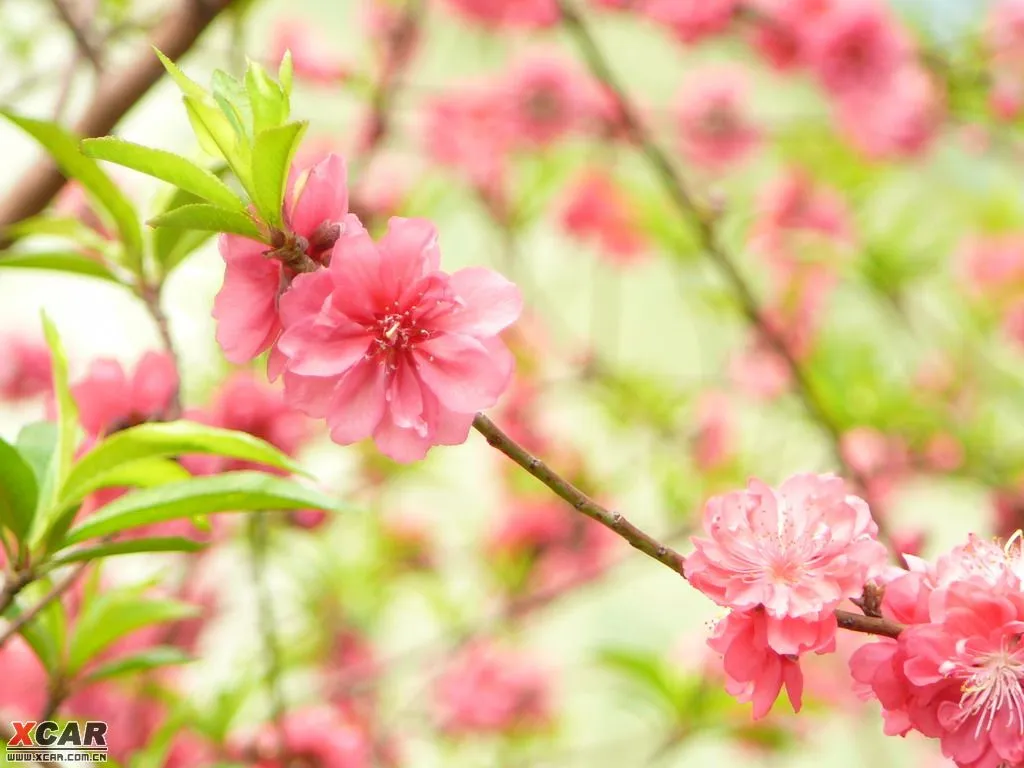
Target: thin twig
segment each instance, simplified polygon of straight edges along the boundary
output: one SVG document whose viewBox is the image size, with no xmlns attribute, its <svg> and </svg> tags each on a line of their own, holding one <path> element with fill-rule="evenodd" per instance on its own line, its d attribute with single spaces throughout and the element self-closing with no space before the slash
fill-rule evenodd
<svg viewBox="0 0 1024 768">
<path fill-rule="evenodd" d="M 46 607 L 59 598 L 71 588 L 88 567 L 91 561 L 84 561 L 74 567 L 72 571 L 61 581 L 57 583 L 35 604 L 6 625 L 0 635 L 0 650 L 4 647 L 9 640 L 42 612 Z"/>
<path fill-rule="evenodd" d="M 485 437 L 488 443 L 524 469 L 575 509 L 613 531 L 635 548 L 673 570 L 685 579 L 684 557 L 673 549 L 655 539 L 627 520 L 621 513 L 610 511 L 592 499 L 514 441 L 484 415 L 478 413 L 473 422 L 473 427 Z M 863 633 L 891 637 L 897 637 L 903 629 L 902 625 L 883 618 L 864 616 L 836 609 L 835 613 L 840 628 Z"/>
<path fill-rule="evenodd" d="M 98 72 L 103 69 L 102 53 L 93 45 L 89 33 L 74 16 L 63 0 L 50 0 L 51 4 L 64 25 L 69 31 L 74 39 L 77 51 L 90 62 L 94 70 Z"/>
<path fill-rule="evenodd" d="M 161 288 L 145 285 L 137 288 L 135 292 L 143 302 L 156 327 L 162 343 L 166 351 L 174 361 L 176 370 L 181 371 L 180 359 L 170 332 L 169 322 L 161 303 Z M 172 421 L 180 418 L 182 412 L 181 385 L 179 379 L 179 385 L 175 390 L 166 412 L 163 416 L 164 420 Z"/>
</svg>

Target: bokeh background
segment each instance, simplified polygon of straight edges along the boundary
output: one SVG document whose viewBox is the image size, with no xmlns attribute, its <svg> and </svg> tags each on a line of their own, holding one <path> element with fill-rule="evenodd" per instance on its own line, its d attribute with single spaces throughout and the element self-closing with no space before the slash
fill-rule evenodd
<svg viewBox="0 0 1024 768">
<path fill-rule="evenodd" d="M 549 594 L 493 554 L 492 542 L 509 520 L 547 497 L 473 434 L 464 446 L 434 450 L 425 462 L 404 469 L 375 456 L 372 446 L 338 447 L 319 431 L 300 454 L 320 480 L 346 500 L 351 512 L 313 529 L 275 524 L 267 573 L 284 661 L 283 682 L 289 709 L 321 701 L 343 637 L 356 637 L 373 682 L 373 729 L 410 766 L 712 766 L 727 760 L 766 766 L 942 766 L 935 744 L 882 737 L 877 703 L 859 703 L 851 691 L 844 658 L 859 639 L 810 664 L 808 703 L 798 716 L 781 701 L 767 721 L 751 726 L 748 706 L 730 703 L 704 641 L 719 610 L 671 573 L 617 541 L 594 545 L 567 569 L 581 582 Z M 753 338 L 735 302 L 635 150 L 581 135 L 513 159 L 505 190 L 529 212 L 514 232 L 496 222 L 470 183 L 432 160 L 425 105 L 469 84 L 488 84 L 525 55 L 550 52 L 586 71 L 571 41 L 559 30 L 494 35 L 473 26 L 441 2 L 430 2 L 415 58 L 401 79 L 389 133 L 367 171 L 357 160 L 376 59 L 368 0 L 256 0 L 239 19 L 220 19 L 181 63 L 201 83 L 217 67 L 239 74 L 246 58 L 272 58 L 283 24 L 299 24 L 296 42 L 358 73 L 344 82 L 297 85 L 292 114 L 311 123 L 305 144 L 349 155 L 355 185 L 373 185 L 400 215 L 429 217 L 438 225 L 445 269 L 484 264 L 503 271 L 522 286 L 528 308 L 513 341 L 520 356 L 521 386 L 492 416 L 523 425 L 586 490 L 684 550 L 705 498 L 757 476 L 773 483 L 796 471 L 839 471 L 829 440 L 789 391 L 764 398 L 738 363 Z M 887 527 L 930 556 L 977 532 L 986 536 L 1006 528 L 992 499 L 1012 497 L 1024 458 L 1021 342 L 1004 331 L 1002 298 L 971 294 L 961 277 L 965 248 L 978 235 L 1020 232 L 1024 223 L 1016 126 L 956 97 L 923 152 L 875 159 L 853 149 L 835 125 L 826 96 L 806 77 L 774 72 L 735 34 L 686 47 L 644 18 L 589 10 L 603 52 L 645 110 L 656 139 L 679 159 L 673 104 L 705 66 L 723 64 L 742 70 L 752 83 L 746 107 L 765 139 L 756 153 L 728 171 L 682 168 L 696 190 L 720 202 L 723 237 L 761 296 L 771 277 L 754 241 L 765 190 L 795 166 L 840 196 L 857 236 L 841 248 L 811 238 L 809 258 L 841 261 L 838 282 L 821 307 L 812 351 L 804 360 L 841 432 L 896 439 L 918 457 L 938 434 L 953 440 L 956 459 L 941 466 L 911 466 L 884 488 Z M 69 351 L 74 379 L 98 356 L 131 365 L 160 340 L 142 305 L 116 285 L 51 273 L 0 269 L 0 330 L 6 337 L 40 337 L 40 309 L 54 320 Z M 261 685 L 263 657 L 253 582 L 241 536 L 211 554 L 202 576 L 221 595 L 220 610 L 203 632 L 200 658 L 181 673 L 181 689 L 198 708 L 212 711 L 223 692 L 246 690 L 229 730 L 265 729 L 270 705 Z M 436 680 L 471 638 L 514 647 L 543 669 L 555 705 L 544 728 L 486 736 L 451 736 L 437 727 Z M 47 118 L 64 86 L 73 43 L 46 1 L 5 0 L 0 5 L 0 105 Z M 211 241 L 169 278 L 164 301 L 179 352 L 186 405 L 203 407 L 231 370 L 217 348 L 210 311 L 224 265 Z M 608 168 L 626 187 L 645 244 L 636 258 L 620 261 L 568 233 L 560 220 L 569 183 L 581 169 Z M 895 13 L 954 66 L 972 72 L 987 2 L 919 0 L 893 3 Z M 116 129 L 125 138 L 199 157 L 174 86 L 162 81 Z M 11 126 L 0 123 L 4 195 L 17 195 L 17 182 L 39 155 L 37 146 Z M 44 404 L 0 402 L 0 435 L 13 438 L 24 423 L 43 417 Z M 155 210 L 161 187 L 136 173 L 112 170 L 142 212 Z M 114 580 L 181 572 L 179 562 L 142 558 L 109 568 Z M 101 18 L 157 19 L 167 4 L 105 0 Z M 64 109 L 65 120 L 91 99 L 92 73 L 79 64 Z M 110 68 L 136 57 L 142 38 L 129 31 L 109 47 Z M 918 374 L 935 360 L 949 365 L 953 386 L 927 391 Z M 719 430 L 725 458 L 708 464 L 699 457 L 709 430 Z M 540 590 L 542 603 L 517 612 L 508 607 Z"/>
</svg>

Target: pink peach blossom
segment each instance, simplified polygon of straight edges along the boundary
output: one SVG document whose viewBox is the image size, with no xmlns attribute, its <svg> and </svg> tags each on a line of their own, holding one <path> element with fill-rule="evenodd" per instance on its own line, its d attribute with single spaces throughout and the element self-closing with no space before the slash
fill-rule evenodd
<svg viewBox="0 0 1024 768">
<path fill-rule="evenodd" d="M 446 94 L 427 104 L 423 129 L 425 149 L 434 161 L 463 175 L 474 185 L 492 193 L 498 190 L 506 173 L 507 158 L 515 142 L 511 109 L 505 96 L 489 85 L 474 87 Z"/>
<path fill-rule="evenodd" d="M 255 744 L 257 755 L 271 755 L 256 762 L 257 768 L 285 768 L 296 764 L 342 768 L 368 768 L 375 764 L 372 736 L 364 724 L 350 712 L 340 707 L 319 706 L 291 711 L 285 716 L 281 729 L 284 735 L 283 756 L 278 757 L 277 735 L 270 726 L 260 733 Z"/>
<path fill-rule="evenodd" d="M 0 650 L 0 676 L 5 682 L 0 688 L 0 715 L 7 721 L 33 717 L 42 711 L 46 703 L 47 672 L 27 642 L 19 635 L 15 635 Z"/>
<path fill-rule="evenodd" d="M 673 31 L 677 38 L 684 43 L 692 44 L 726 30 L 739 7 L 739 0 L 642 0 L 639 6 L 640 12 Z"/>
<path fill-rule="evenodd" d="M 502 84 L 510 111 L 509 117 L 513 121 L 512 130 L 518 142 L 530 147 L 543 147 L 567 136 L 581 127 L 592 111 L 592 89 L 588 81 L 568 63 L 554 56 L 535 54 L 514 64 L 504 76 Z"/>
<path fill-rule="evenodd" d="M 723 392 L 707 392 L 700 398 L 697 405 L 696 424 L 696 432 L 694 440 L 694 459 L 699 469 L 706 472 L 715 470 L 730 461 L 735 454 L 737 436 L 734 409 L 728 397 Z"/>
<path fill-rule="evenodd" d="M 0 358 L 0 399 L 17 401 L 49 393 L 52 388 L 51 354 L 45 344 L 18 336 L 7 336 L 2 343 L 4 353 Z"/>
<path fill-rule="evenodd" d="M 572 182 L 566 193 L 566 202 L 561 215 L 562 226 L 570 233 L 582 239 L 593 238 L 612 261 L 622 264 L 630 262 L 647 250 L 648 244 L 639 222 L 639 218 L 629 198 L 611 177 L 598 170 L 586 171 Z"/>
<path fill-rule="evenodd" d="M 327 269 L 299 276 L 281 300 L 281 313 L 285 329 L 279 344 L 284 357 L 286 400 L 313 417 L 326 417 L 333 441 L 346 445 L 372 436 L 381 452 L 401 462 L 421 459 L 432 445 L 463 443 L 476 411 L 493 406 L 510 381 L 514 360 L 497 335 L 518 317 L 522 303 L 518 289 L 498 274 L 484 268 L 469 268 L 451 275 L 439 271 L 440 255 L 435 227 L 424 220 L 393 218 L 383 239 L 376 244 L 352 216 L 348 218 Z"/>
<path fill-rule="evenodd" d="M 711 648 L 723 655 L 723 665 L 726 676 L 726 690 L 740 701 L 753 703 L 753 718 L 759 719 L 767 715 L 784 685 L 794 711 L 799 712 L 802 704 L 803 675 L 794 653 L 781 654 L 772 649 L 769 638 L 769 626 L 764 610 L 754 609 L 747 611 L 733 611 L 717 624 L 713 635 L 708 643 Z M 822 639 L 821 647 L 827 647 L 834 641 L 834 637 Z M 807 650 L 814 650 L 818 640 L 813 638 Z"/>
<path fill-rule="evenodd" d="M 550 672 L 523 653 L 481 640 L 464 650 L 450 662 L 437 680 L 434 690 L 434 700 L 438 721 L 446 732 L 459 735 L 532 730 L 546 727 L 554 719 Z"/>
<path fill-rule="evenodd" d="M 468 20 L 494 30 L 519 28 L 526 29 L 547 27 L 555 24 L 559 18 L 559 11 L 555 0 L 444 0 L 445 4 Z"/>
<path fill-rule="evenodd" d="M 274 33 L 268 58 L 275 66 L 280 64 L 286 51 L 291 52 L 294 74 L 297 79 L 316 84 L 326 85 L 339 84 L 349 76 L 349 66 L 330 50 L 325 43 L 318 35 L 318 31 L 314 25 L 296 18 L 278 20 L 273 26 Z"/>
<path fill-rule="evenodd" d="M 164 418 L 179 386 L 178 374 L 172 356 L 163 353 L 149 352 L 140 359 L 130 378 L 118 361 L 107 359 L 96 360 L 92 363 L 85 377 L 71 387 L 71 393 L 78 407 L 81 424 L 90 438 L 96 438 L 132 426 Z"/>
<path fill-rule="evenodd" d="M 234 363 L 244 363 L 272 347 L 281 331 L 278 307 L 280 294 L 293 274 L 284 264 L 267 256 L 268 247 L 263 243 L 234 235 L 220 235 L 218 246 L 226 265 L 224 282 L 214 301 L 213 316 L 218 320 L 216 337 L 228 360 Z M 338 229 L 348 212 L 348 193 L 345 161 L 336 155 L 330 155 L 310 167 L 292 170 L 284 206 L 284 215 L 287 228 L 301 239 L 305 254 L 317 264 L 327 260 Z"/>
<path fill-rule="evenodd" d="M 747 99 L 747 82 L 741 73 L 732 69 L 709 68 L 692 75 L 677 99 L 676 118 L 682 150 L 691 163 L 718 169 L 735 164 L 750 154 L 759 142 L 760 134 L 748 115 L 745 106 Z"/>
<path fill-rule="evenodd" d="M 887 557 L 886 549 L 877 539 L 877 527 L 864 500 L 847 493 L 844 481 L 832 475 L 793 475 L 776 490 L 753 478 L 747 489 L 711 498 L 704 509 L 704 529 L 710 538 L 694 537 L 695 552 L 685 560 L 688 581 L 718 604 L 743 611 L 763 606 L 768 618 L 768 629 L 774 649 L 785 653 L 784 645 L 795 640 L 784 635 L 790 628 L 781 623 L 791 619 L 825 619 L 845 599 L 860 596 L 867 581 L 883 573 Z"/>
<path fill-rule="evenodd" d="M 909 46 L 901 30 L 884 5 L 876 0 L 843 0 L 816 19 L 808 48 L 808 64 L 826 91 L 835 97 L 847 97 L 854 93 L 869 94 L 889 91 L 889 83 L 903 67 L 910 54 Z"/>
</svg>

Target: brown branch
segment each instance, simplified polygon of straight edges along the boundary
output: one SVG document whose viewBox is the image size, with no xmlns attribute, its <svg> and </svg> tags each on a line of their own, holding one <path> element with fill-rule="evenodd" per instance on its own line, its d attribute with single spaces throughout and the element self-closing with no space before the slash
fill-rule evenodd
<svg viewBox="0 0 1024 768">
<path fill-rule="evenodd" d="M 220 13 L 232 4 L 233 0 L 181 0 L 176 9 L 170 13 L 156 26 L 149 43 L 134 61 L 107 73 L 100 79 L 93 100 L 73 129 L 82 137 L 106 136 L 123 117 L 163 75 L 164 69 L 150 47 L 157 47 L 174 61 L 189 50 L 201 34 Z M 42 159 L 11 186 L 12 191 L 0 204 L 0 234 L 12 225 L 42 212 L 67 182 L 52 160 Z"/>
<path fill-rule="evenodd" d="M 673 570 L 685 579 L 684 557 L 676 551 L 655 539 L 631 523 L 619 513 L 611 511 L 596 502 L 514 441 L 483 414 L 477 414 L 472 426 L 485 437 L 488 443 L 524 469 L 575 509 L 613 531 L 635 548 Z M 837 609 L 835 614 L 840 627 L 851 631 L 896 638 L 904 628 L 901 624 L 879 617 L 860 615 Z"/>
<path fill-rule="evenodd" d="M 608 528 L 627 541 L 630 545 L 680 574 L 684 574 L 684 558 L 676 551 L 653 538 L 627 520 L 621 513 L 610 511 L 593 500 L 515 442 L 487 417 L 479 413 L 473 420 L 473 427 L 485 437 L 488 443 L 527 471 L 575 509 Z"/>
</svg>

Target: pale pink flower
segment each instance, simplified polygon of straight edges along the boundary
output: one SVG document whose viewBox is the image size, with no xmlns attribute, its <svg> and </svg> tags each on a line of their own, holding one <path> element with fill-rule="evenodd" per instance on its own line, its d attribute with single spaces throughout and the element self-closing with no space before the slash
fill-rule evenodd
<svg viewBox="0 0 1024 768">
<path fill-rule="evenodd" d="M 943 472 L 951 472 L 962 466 L 964 459 L 964 450 L 961 442 L 951 434 L 939 432 L 930 438 L 924 448 L 924 458 L 929 467 L 935 470 Z"/>
<path fill-rule="evenodd" d="M 987 296 L 1018 292 L 1024 285 L 1024 236 L 1013 234 L 1004 234 L 973 237 L 961 247 L 959 259 L 959 276 L 963 278 L 976 296 Z"/>
<path fill-rule="evenodd" d="M 13 719 L 20 720 L 38 715 L 46 705 L 47 673 L 35 653 L 24 639 L 19 635 L 14 635 L 0 650 L 0 676 L 5 682 L 0 688 L 0 716 L 7 722 Z"/>
<path fill-rule="evenodd" d="M 52 390 L 52 376 L 51 355 L 45 344 L 17 336 L 4 337 L 2 345 L 4 352 L 0 359 L 0 399 L 17 401 L 48 393 Z"/>
<path fill-rule="evenodd" d="M 872 0 L 843 0 L 817 18 L 808 44 L 808 64 L 826 91 L 836 97 L 847 97 L 854 93 L 873 94 L 890 91 L 889 83 L 903 67 L 910 53 L 909 46 L 899 26 L 882 3 Z"/>
<path fill-rule="evenodd" d="M 235 235 L 222 234 L 218 242 L 220 252 L 226 263 L 224 282 L 215 299 L 213 313 L 218 322 L 216 337 L 228 360 L 234 363 L 244 363 L 272 347 L 281 331 L 278 309 L 279 297 L 293 274 L 281 261 L 267 257 L 268 245 Z M 306 244 L 305 254 L 317 264 L 328 260 L 339 226 L 348 213 L 348 193 L 345 163 L 341 157 L 331 154 L 313 166 L 292 170 L 284 206 L 286 228 Z M 273 377 L 276 365 L 272 359 L 271 372 Z"/>
<path fill-rule="evenodd" d="M 281 313 L 285 328 L 279 344 L 285 360 L 286 397 L 291 404 L 314 417 L 326 417 L 333 441 L 347 445 L 372 436 L 381 452 L 401 462 L 421 459 L 432 445 L 464 443 L 475 412 L 493 406 L 510 381 L 515 360 L 497 335 L 518 317 L 522 305 L 518 289 L 494 271 L 472 267 L 450 275 L 439 271 L 440 255 L 435 227 L 424 220 L 393 218 L 383 239 L 378 244 L 349 216 L 327 269 L 299 276 L 281 300 Z"/>
<path fill-rule="evenodd" d="M 748 155 L 760 142 L 760 134 L 747 113 L 748 85 L 742 73 L 732 69 L 709 68 L 691 76 L 678 97 L 676 112 L 677 127 L 683 152 L 692 163 L 718 169 L 737 163 Z"/>
<path fill-rule="evenodd" d="M 785 360 L 773 350 L 767 342 L 761 339 L 755 339 L 729 361 L 729 372 L 731 381 L 739 390 L 759 400 L 774 400 L 789 390 L 791 380 L 791 372 Z"/>
<path fill-rule="evenodd" d="M 701 471 L 708 472 L 719 468 L 726 464 L 736 455 L 737 428 L 733 405 L 727 395 L 721 392 L 708 392 L 701 396 L 697 404 L 696 425 L 693 447 L 694 459 L 697 466 Z"/>
<path fill-rule="evenodd" d="M 172 357 L 164 353 L 149 352 L 140 359 L 132 375 L 128 376 L 118 361 L 107 359 L 96 360 L 91 364 L 85 377 L 71 387 L 71 393 L 78 407 L 81 424 L 89 437 L 94 439 L 128 427 L 164 418 L 179 386 L 178 374 Z"/>
<path fill-rule="evenodd" d="M 642 0 L 639 6 L 640 12 L 672 30 L 679 40 L 688 44 L 692 44 L 714 35 L 724 32 L 728 27 L 740 4 L 738 0 Z"/>
<path fill-rule="evenodd" d="M 451 661 L 437 680 L 434 690 L 435 709 L 440 725 L 446 732 L 459 735 L 502 733 L 545 728 L 554 718 L 551 684 L 551 672 L 523 653 L 488 642 L 476 642 Z"/>
<path fill-rule="evenodd" d="M 985 25 L 985 41 L 993 61 L 993 71 L 1016 71 L 1019 75 L 1024 64 L 1024 3 L 1020 0 L 1000 0 L 992 5 Z"/>
<path fill-rule="evenodd" d="M 931 77 L 924 69 L 907 65 L 870 91 L 853 91 L 839 97 L 836 106 L 840 128 L 851 143 L 868 157 L 876 159 L 891 158 L 906 158 L 918 155 L 929 147 L 943 121 L 945 108 L 942 98 Z"/>
<path fill-rule="evenodd" d="M 734 611 L 717 623 L 713 636 L 708 641 L 710 648 L 723 655 L 723 666 L 726 676 L 726 690 L 742 702 L 753 702 L 753 718 L 759 719 L 767 715 L 784 685 L 794 711 L 798 712 L 802 706 L 803 675 L 796 657 L 792 654 L 781 654 L 772 649 L 769 639 L 769 626 L 764 610 L 754 609 L 747 611 Z M 821 646 L 827 647 L 832 638 L 828 638 Z M 815 649 L 813 641 L 808 651 Z"/>
<path fill-rule="evenodd" d="M 613 262 L 623 264 L 633 261 L 648 249 L 647 239 L 642 229 L 638 214 L 631 201 L 614 179 L 602 171 L 596 169 L 585 172 L 572 182 L 566 192 L 566 202 L 560 217 L 561 224 L 570 233 L 581 239 L 593 238 Z"/>
<path fill-rule="evenodd" d="M 505 175 L 508 156 L 515 142 L 511 109 L 505 95 L 488 85 L 449 93 L 436 99 L 427 105 L 423 129 L 425 150 L 435 162 L 459 172 L 476 186 L 488 191 L 498 190 Z"/>
<path fill-rule="evenodd" d="M 555 0 L 443 0 L 447 5 L 468 20 L 492 29 L 541 28 L 554 25 L 559 20 L 559 11 Z"/>
<path fill-rule="evenodd" d="M 754 47 L 771 66 L 782 72 L 805 64 L 808 53 L 809 40 L 822 16 L 833 8 L 839 0 L 755 0 L 751 3 L 753 12 L 751 36 Z"/>
<path fill-rule="evenodd" d="M 885 548 L 877 539 L 877 527 L 864 500 L 847 493 L 844 481 L 832 475 L 801 475 L 790 477 L 776 490 L 753 478 L 746 489 L 710 499 L 704 509 L 704 529 L 710 538 L 694 537 L 695 552 L 686 559 L 686 574 L 691 583 L 717 603 L 740 611 L 763 606 L 770 620 L 805 619 L 825 619 L 843 600 L 861 595 L 865 584 L 883 572 L 887 557 Z M 783 652 L 787 637 L 772 638 L 773 647 Z M 785 634 L 789 627 L 769 621 L 769 635 L 776 629 Z"/>
<path fill-rule="evenodd" d="M 278 20 L 273 26 L 274 33 L 272 38 L 271 51 L 268 57 L 271 63 L 276 66 L 280 64 L 286 51 L 291 52 L 294 74 L 297 79 L 316 84 L 328 85 L 342 83 L 349 75 L 351 67 L 330 50 L 325 41 L 321 39 L 315 26 L 307 22 L 290 18 Z"/>
<path fill-rule="evenodd" d="M 991 110 L 999 120 L 1010 122 L 1016 119 L 1024 108 L 1024 84 L 1020 79 L 1003 75 L 996 75 L 989 94 L 989 105 Z"/>
<path fill-rule="evenodd" d="M 278 744 L 278 734 L 270 725 L 260 732 L 255 741 L 256 754 L 269 756 L 256 762 L 257 768 L 284 768 L 295 765 L 321 766 L 325 768 L 369 768 L 375 764 L 372 735 L 364 724 L 352 713 L 343 708 L 320 706 L 291 711 L 285 716 L 281 728 L 284 738 L 283 751 Z M 279 751 L 285 752 L 283 757 L 278 756 Z"/>
<path fill-rule="evenodd" d="M 529 147 L 543 147 L 567 136 L 582 127 L 592 110 L 592 89 L 588 80 L 568 63 L 554 56 L 533 55 L 518 62 L 506 73 L 500 86 L 509 107 L 513 134 L 518 142 Z"/>
</svg>

